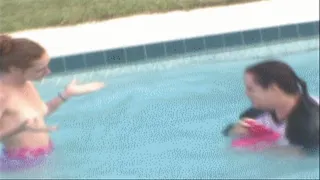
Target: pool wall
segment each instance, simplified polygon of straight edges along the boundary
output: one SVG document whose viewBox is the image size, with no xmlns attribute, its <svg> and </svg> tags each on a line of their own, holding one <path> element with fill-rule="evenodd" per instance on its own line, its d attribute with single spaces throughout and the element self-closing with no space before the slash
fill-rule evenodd
<svg viewBox="0 0 320 180">
<path fill-rule="evenodd" d="M 179 56 L 192 53 L 213 51 L 222 52 L 230 51 L 230 49 L 263 46 L 270 43 L 274 44 L 286 42 L 290 42 L 299 40 L 319 38 L 319 21 L 311 21 L 302 23 L 290 24 L 285 25 L 254 29 L 243 31 L 237 31 L 225 33 L 195 37 L 191 38 L 181 39 L 149 44 L 144 44 L 136 46 L 131 46 L 112 49 L 107 49 L 100 51 L 88 52 L 63 56 L 54 57 L 49 65 L 53 73 L 51 74 L 56 74 L 100 67 L 112 67 L 116 65 L 123 65 L 141 62 L 150 62 L 155 60 L 159 60 L 174 56 Z"/>
</svg>

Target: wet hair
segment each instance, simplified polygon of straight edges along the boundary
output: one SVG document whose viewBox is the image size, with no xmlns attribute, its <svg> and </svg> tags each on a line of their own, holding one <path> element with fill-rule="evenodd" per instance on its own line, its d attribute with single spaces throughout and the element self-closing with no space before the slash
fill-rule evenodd
<svg viewBox="0 0 320 180">
<path fill-rule="evenodd" d="M 313 151 L 319 148 L 319 105 L 313 101 L 312 102 L 310 98 L 302 98 L 298 104 L 292 112 L 288 118 L 288 121 L 286 131 L 286 136 L 291 143 L 292 144 L 296 145 L 301 146 L 306 150 Z"/>
<path fill-rule="evenodd" d="M 250 66 L 246 69 L 246 72 L 249 73 L 253 74 L 255 78 L 255 80 L 260 86 L 264 88 L 268 88 L 270 85 L 275 84 L 282 90 L 286 93 L 291 95 L 296 94 L 302 93 L 304 94 L 308 94 L 306 82 L 299 78 L 291 67 L 285 63 L 278 60 L 268 60 L 263 62 Z"/>
<path fill-rule="evenodd" d="M 42 46 L 35 42 L 31 40 L 23 38 L 13 38 L 7 35 L 0 35 L 0 71 L 7 72 L 9 72 L 10 67 L 15 67 L 24 70 L 28 69 L 32 64 L 35 61 L 41 58 L 41 56 L 45 53 L 45 49 Z"/>
</svg>

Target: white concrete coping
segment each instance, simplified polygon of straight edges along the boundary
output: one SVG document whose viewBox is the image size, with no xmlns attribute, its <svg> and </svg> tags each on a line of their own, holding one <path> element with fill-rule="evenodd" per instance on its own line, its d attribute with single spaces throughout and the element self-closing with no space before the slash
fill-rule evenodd
<svg viewBox="0 0 320 180">
<path fill-rule="evenodd" d="M 11 33 L 12 37 L 23 37 L 32 39 L 42 44 L 48 51 L 51 56 L 61 56 L 100 50 L 131 46 L 177 39 L 216 34 L 225 33 L 235 31 L 282 25 L 296 23 L 306 22 L 319 20 L 319 0 L 269 0 L 265 1 L 244 4 L 200 9 L 189 11 L 177 11 L 168 13 L 147 15 L 140 15 L 124 18 L 115 19 L 101 22 L 89 23 L 65 27 L 59 27 Z"/>
</svg>

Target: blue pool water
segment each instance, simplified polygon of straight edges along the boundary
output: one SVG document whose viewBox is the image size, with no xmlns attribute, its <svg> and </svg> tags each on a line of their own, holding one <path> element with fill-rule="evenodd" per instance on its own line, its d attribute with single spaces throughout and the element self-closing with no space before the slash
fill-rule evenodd
<svg viewBox="0 0 320 180">
<path fill-rule="evenodd" d="M 52 134 L 52 138 L 56 146 L 56 150 L 45 165 L 24 172 L 9 174 L 1 174 L 2 178 L 129 178 L 253 178 L 319 178 L 319 158 L 307 159 L 288 157 L 281 157 L 258 154 L 242 153 L 231 151 L 228 146 L 230 141 L 221 135 L 221 131 L 226 124 L 236 121 L 239 113 L 247 107 L 249 103 L 245 96 L 242 80 L 243 69 L 255 60 L 219 62 L 208 61 L 195 65 L 180 65 L 183 67 L 168 68 L 153 72 L 149 71 L 128 73 L 116 76 L 104 76 L 108 70 L 85 73 L 78 77 L 79 81 L 101 80 L 108 84 L 107 88 L 99 92 L 84 96 L 75 98 L 64 105 L 55 114 L 48 118 L 48 124 L 59 124 L 60 130 Z M 280 57 L 294 68 L 300 76 L 308 82 L 310 94 L 319 95 L 319 50 Z M 47 100 L 54 97 L 72 77 L 54 77 L 36 85 L 42 96 Z"/>
</svg>

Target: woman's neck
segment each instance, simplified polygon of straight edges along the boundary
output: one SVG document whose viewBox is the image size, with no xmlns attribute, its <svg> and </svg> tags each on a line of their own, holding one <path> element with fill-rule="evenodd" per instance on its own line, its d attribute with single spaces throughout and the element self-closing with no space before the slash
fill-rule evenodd
<svg viewBox="0 0 320 180">
<path fill-rule="evenodd" d="M 282 120 L 286 120 L 290 114 L 299 102 L 301 96 L 299 95 L 288 96 L 286 95 L 281 98 L 278 98 L 278 102 L 274 109 L 277 117 L 280 121 Z"/>
<path fill-rule="evenodd" d="M 15 74 L 4 73 L 0 73 L 0 81 L 5 84 L 10 85 L 17 86 L 21 86 L 25 85 L 27 81 L 23 78 L 21 76 L 13 75 Z"/>
</svg>

